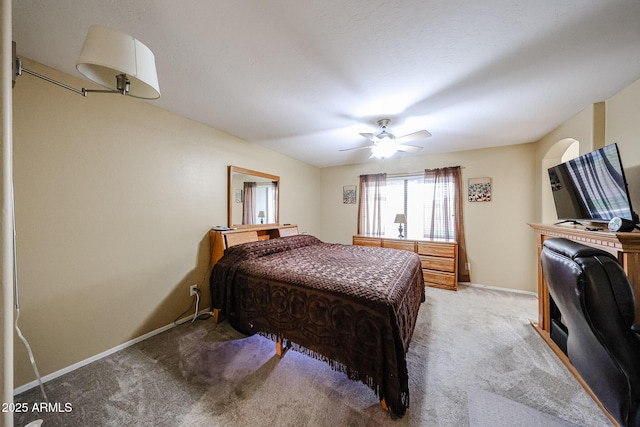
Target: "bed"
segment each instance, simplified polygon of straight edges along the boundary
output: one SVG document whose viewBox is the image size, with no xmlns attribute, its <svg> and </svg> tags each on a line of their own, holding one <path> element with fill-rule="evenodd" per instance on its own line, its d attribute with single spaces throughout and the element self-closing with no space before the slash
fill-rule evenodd
<svg viewBox="0 0 640 427">
<path fill-rule="evenodd" d="M 218 309 L 234 328 L 246 334 L 260 334 L 330 364 L 332 368 L 346 373 L 350 379 L 360 381 L 372 388 L 385 406 L 395 415 L 402 416 L 410 404 L 406 356 L 420 307 L 425 298 L 420 258 L 415 253 L 391 249 L 325 243 L 311 235 L 296 235 L 267 240 L 240 244 L 226 249 L 223 256 L 213 267 L 210 282 L 213 309 Z"/>
</svg>

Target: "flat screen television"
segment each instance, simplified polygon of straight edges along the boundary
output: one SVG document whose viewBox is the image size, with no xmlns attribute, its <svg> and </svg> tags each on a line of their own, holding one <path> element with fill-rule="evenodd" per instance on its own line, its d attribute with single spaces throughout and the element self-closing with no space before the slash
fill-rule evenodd
<svg viewBox="0 0 640 427">
<path fill-rule="evenodd" d="M 626 180 L 617 144 L 612 144 L 548 169 L 557 215 L 560 222 L 575 222 L 584 221 L 598 223 L 605 223 L 616 217 L 628 220 L 638 225 L 638 216 L 633 210 Z"/>
</svg>

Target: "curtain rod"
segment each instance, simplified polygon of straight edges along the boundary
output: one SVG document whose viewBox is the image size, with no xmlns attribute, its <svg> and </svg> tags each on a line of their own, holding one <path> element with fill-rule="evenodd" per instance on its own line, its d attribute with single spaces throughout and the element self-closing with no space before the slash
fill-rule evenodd
<svg viewBox="0 0 640 427">
<path fill-rule="evenodd" d="M 395 177 L 414 176 L 424 174 L 425 170 L 423 168 L 423 170 L 416 172 L 412 172 L 392 173 L 388 173 L 387 176 L 390 177 Z M 460 166 L 448 166 L 451 167 L 460 167 L 458 168 L 463 169 L 466 167 Z M 445 167 L 443 168 L 433 168 L 436 169 L 442 169 L 447 168 Z"/>
<path fill-rule="evenodd" d="M 416 172 L 391 173 L 388 173 L 387 176 L 390 177 L 400 177 L 413 176 L 424 175 L 424 170 Z"/>
</svg>

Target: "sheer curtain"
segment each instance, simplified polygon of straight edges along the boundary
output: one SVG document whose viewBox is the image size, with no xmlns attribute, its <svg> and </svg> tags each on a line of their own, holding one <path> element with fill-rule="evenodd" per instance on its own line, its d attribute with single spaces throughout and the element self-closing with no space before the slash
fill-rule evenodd
<svg viewBox="0 0 640 427">
<path fill-rule="evenodd" d="M 255 194 L 256 182 L 244 182 L 244 186 L 243 188 L 244 192 L 243 199 L 243 217 L 242 224 L 256 224 L 255 209 Z"/>
<path fill-rule="evenodd" d="M 460 166 L 435 169 L 427 169 L 424 176 L 426 187 L 433 189 L 431 207 L 430 212 L 425 212 L 425 219 L 429 219 L 425 226 L 425 238 L 455 240 L 458 245 L 458 280 L 465 282 L 470 281 L 468 271 L 464 268 L 467 262 L 467 255 L 464 231 L 464 226 L 462 206 L 462 195 L 461 172 Z"/>
<path fill-rule="evenodd" d="M 371 235 L 382 235 L 384 232 L 382 213 L 385 199 L 386 173 L 379 174 L 361 175 L 360 180 L 359 205 L 358 212 L 358 234 Z"/>
<path fill-rule="evenodd" d="M 278 194 L 279 188 L 278 186 L 279 182 L 277 181 L 272 181 L 272 198 L 271 196 L 273 206 L 272 210 L 274 215 L 270 217 L 271 221 L 269 222 L 279 223 L 279 214 L 278 210 L 279 192 Z"/>
</svg>

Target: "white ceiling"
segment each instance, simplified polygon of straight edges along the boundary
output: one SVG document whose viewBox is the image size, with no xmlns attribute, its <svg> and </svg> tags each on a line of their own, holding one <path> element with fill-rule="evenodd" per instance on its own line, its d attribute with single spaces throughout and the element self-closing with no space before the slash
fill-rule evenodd
<svg viewBox="0 0 640 427">
<path fill-rule="evenodd" d="M 148 46 L 155 54 L 162 96 L 155 105 L 320 167 L 368 161 L 368 149 L 340 153 L 339 149 L 369 145 L 359 132 L 377 132 L 376 119 L 391 118 L 390 130 L 398 136 L 427 128 L 434 136 L 416 144 L 424 146 L 419 155 L 535 141 L 590 104 L 607 99 L 640 77 L 640 0 L 272 0 L 268 1 L 176 0 L 13 0 L 13 35 L 19 55 L 80 77 L 74 66 L 89 25 L 101 24 L 132 35 Z"/>
</svg>

